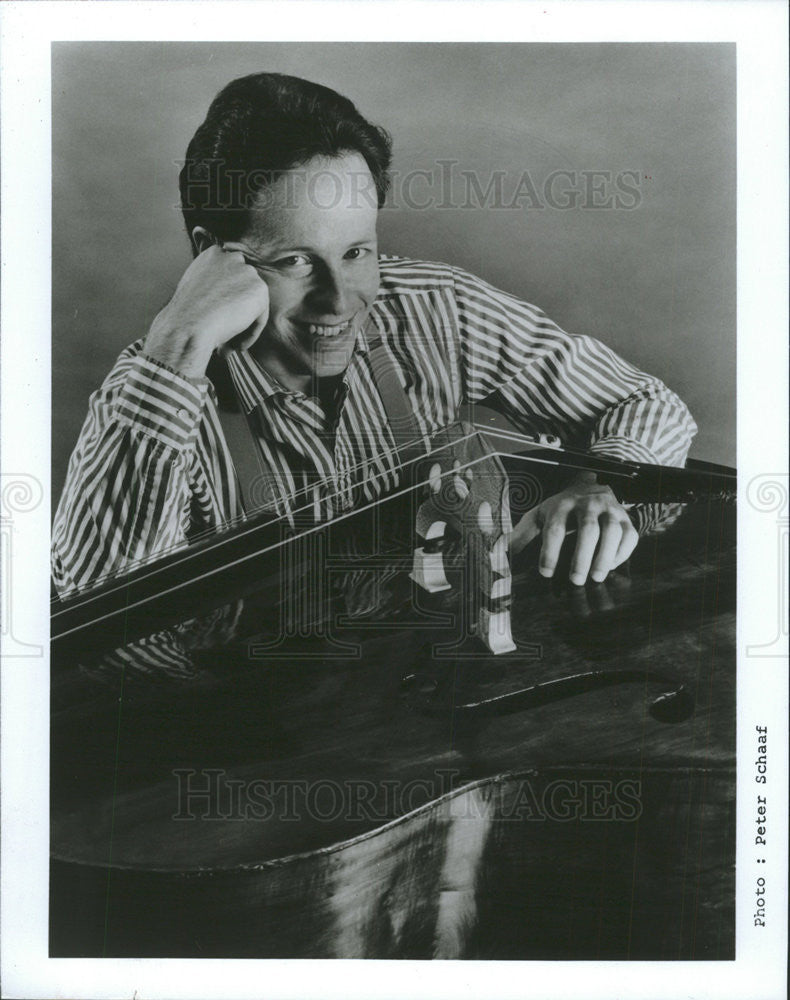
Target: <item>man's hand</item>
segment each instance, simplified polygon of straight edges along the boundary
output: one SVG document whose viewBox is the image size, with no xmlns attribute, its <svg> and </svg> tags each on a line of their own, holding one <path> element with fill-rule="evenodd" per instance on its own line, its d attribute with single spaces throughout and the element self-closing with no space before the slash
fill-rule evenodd
<svg viewBox="0 0 790 1000">
<path fill-rule="evenodd" d="M 144 353 L 191 378 L 203 376 L 214 350 L 227 346 L 246 350 L 256 341 L 268 320 L 269 304 L 268 288 L 255 269 L 247 264 L 241 252 L 227 252 L 211 245 L 196 257 L 184 273 L 171 300 L 156 317 L 146 338 Z"/>
<path fill-rule="evenodd" d="M 543 536 L 538 571 L 545 577 L 553 576 L 564 540 L 567 534 L 575 530 L 577 534 L 576 546 L 571 565 L 570 580 L 577 585 L 583 585 L 589 576 L 596 582 L 603 581 L 611 570 L 626 560 L 634 550 L 639 537 L 625 510 L 619 503 L 609 487 L 597 484 L 593 472 L 581 476 L 563 491 L 551 497 L 525 514 L 516 526 L 511 537 L 511 551 L 517 553 L 539 535 Z"/>
</svg>

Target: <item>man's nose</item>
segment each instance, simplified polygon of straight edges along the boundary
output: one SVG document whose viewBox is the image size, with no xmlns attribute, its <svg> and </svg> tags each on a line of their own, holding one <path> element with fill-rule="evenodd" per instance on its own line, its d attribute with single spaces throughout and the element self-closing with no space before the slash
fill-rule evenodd
<svg viewBox="0 0 790 1000">
<path fill-rule="evenodd" d="M 324 316 L 338 319 L 345 318 L 350 304 L 350 284 L 341 267 L 325 264 L 318 270 L 316 283 L 313 294 L 315 304 L 323 312 Z"/>
</svg>

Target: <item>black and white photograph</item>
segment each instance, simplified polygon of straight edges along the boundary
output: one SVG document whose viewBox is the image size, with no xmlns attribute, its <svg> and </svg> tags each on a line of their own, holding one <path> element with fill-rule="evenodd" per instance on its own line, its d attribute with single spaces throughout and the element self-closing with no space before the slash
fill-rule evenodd
<svg viewBox="0 0 790 1000">
<path fill-rule="evenodd" d="M 754 322 L 742 206 L 765 202 L 743 185 L 743 50 L 736 37 L 542 35 L 520 28 L 489 40 L 460 32 L 409 38 L 337 29 L 332 41 L 299 21 L 332 4 L 290 4 L 291 33 L 265 30 L 262 3 L 249 35 L 56 33 L 47 44 L 48 160 L 35 169 L 50 182 L 44 249 L 52 263 L 38 283 L 50 324 L 37 334 L 49 402 L 30 441 L 31 467 L 3 465 L 4 683 L 12 664 L 43 670 L 35 728 L 44 775 L 38 920 L 42 964 L 89 970 L 82 984 L 64 971 L 49 974 L 71 995 L 246 996 L 272 960 L 291 960 L 271 996 L 326 995 L 344 968 L 374 980 L 344 995 L 434 995 L 443 970 L 491 996 L 751 996 L 745 964 L 786 938 L 786 614 L 787 478 L 780 453 L 754 444 L 753 427 L 786 411 L 771 353 L 777 318 L 764 298 L 763 334 Z M 29 512 L 49 517 L 35 540 L 41 631 L 14 595 Z M 19 202 L 3 232 L 4 253 L 26 237 Z M 779 998 L 781 970 L 765 964 L 758 995 Z M 773 391 L 746 397 L 741 385 L 761 365 Z M 441 9 L 480 18 L 482 5 L 443 3 Z M 187 978 L 156 985 L 175 959 Z M 540 987 L 513 989 L 540 968 Z M 249 16 L 249 4 L 209 5 Z M 189 4 L 133 5 L 196 12 Z"/>
</svg>

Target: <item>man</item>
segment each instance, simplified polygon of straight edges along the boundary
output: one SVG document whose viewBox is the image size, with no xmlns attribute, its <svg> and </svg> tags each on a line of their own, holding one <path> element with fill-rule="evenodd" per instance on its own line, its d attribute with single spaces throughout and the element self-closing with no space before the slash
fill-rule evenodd
<svg viewBox="0 0 790 1000">
<path fill-rule="evenodd" d="M 351 102 L 325 87 L 280 74 L 256 74 L 233 82 L 219 94 L 190 144 L 181 177 L 182 208 L 195 257 L 145 338 L 126 349 L 93 399 L 71 461 L 52 536 L 55 584 L 65 595 L 159 555 L 244 516 L 239 486 L 218 414 L 216 393 L 207 372 L 214 357 L 224 355 L 266 474 L 265 504 L 281 514 L 310 503 L 317 521 L 381 494 L 398 483 L 396 442 L 372 371 L 366 330 L 378 335 L 399 378 L 423 440 L 453 420 L 460 403 L 486 401 L 526 433 L 549 432 L 601 455 L 682 465 L 696 427 L 684 404 L 659 381 L 639 372 L 592 338 L 567 335 L 537 309 L 452 266 L 378 257 L 376 217 L 386 195 L 391 142 L 384 131 L 364 120 Z M 570 580 L 601 580 L 632 553 L 638 535 L 611 491 L 588 473 L 523 517 L 511 542 L 519 548 L 542 532 L 540 571 L 552 576 L 566 532 L 577 529 Z"/>
</svg>

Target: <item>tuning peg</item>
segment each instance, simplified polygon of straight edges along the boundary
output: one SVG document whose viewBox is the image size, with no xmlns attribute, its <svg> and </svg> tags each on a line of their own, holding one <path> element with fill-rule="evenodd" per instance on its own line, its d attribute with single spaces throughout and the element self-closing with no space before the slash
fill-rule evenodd
<svg viewBox="0 0 790 1000">
<path fill-rule="evenodd" d="M 491 591 L 490 600 L 491 609 L 482 605 L 478 619 L 478 627 L 480 636 L 483 642 L 494 655 L 499 655 L 517 649 L 512 637 L 511 624 L 510 599 L 512 578 L 508 576 L 494 581 Z"/>
<path fill-rule="evenodd" d="M 499 577 L 505 577 L 509 579 L 511 575 L 508 557 L 508 538 L 502 533 L 489 551 L 489 560 L 492 571 Z"/>
<path fill-rule="evenodd" d="M 513 526 L 510 508 L 509 495 L 509 485 L 506 481 L 502 490 L 501 501 L 501 528 L 509 542 L 509 537 L 513 530 Z"/>
<path fill-rule="evenodd" d="M 427 528 L 424 546 L 415 548 L 413 554 L 413 567 L 409 577 L 426 591 L 432 593 L 450 589 L 450 584 L 446 578 L 442 552 L 446 522 L 442 521 L 435 521 Z"/>
<path fill-rule="evenodd" d="M 477 522 L 481 532 L 486 536 L 492 535 L 495 529 L 491 505 L 488 501 L 484 501 L 478 506 L 477 518 Z"/>
<path fill-rule="evenodd" d="M 477 566 L 473 578 L 477 580 L 476 632 L 487 648 L 495 655 L 512 651 L 517 648 L 512 638 L 511 628 L 510 605 L 512 579 L 508 559 L 507 537 L 501 533 L 491 545 L 494 530 L 493 516 L 490 505 L 485 501 L 479 505 L 477 518 L 479 533 L 471 532 L 467 542 L 467 558 Z"/>
</svg>

